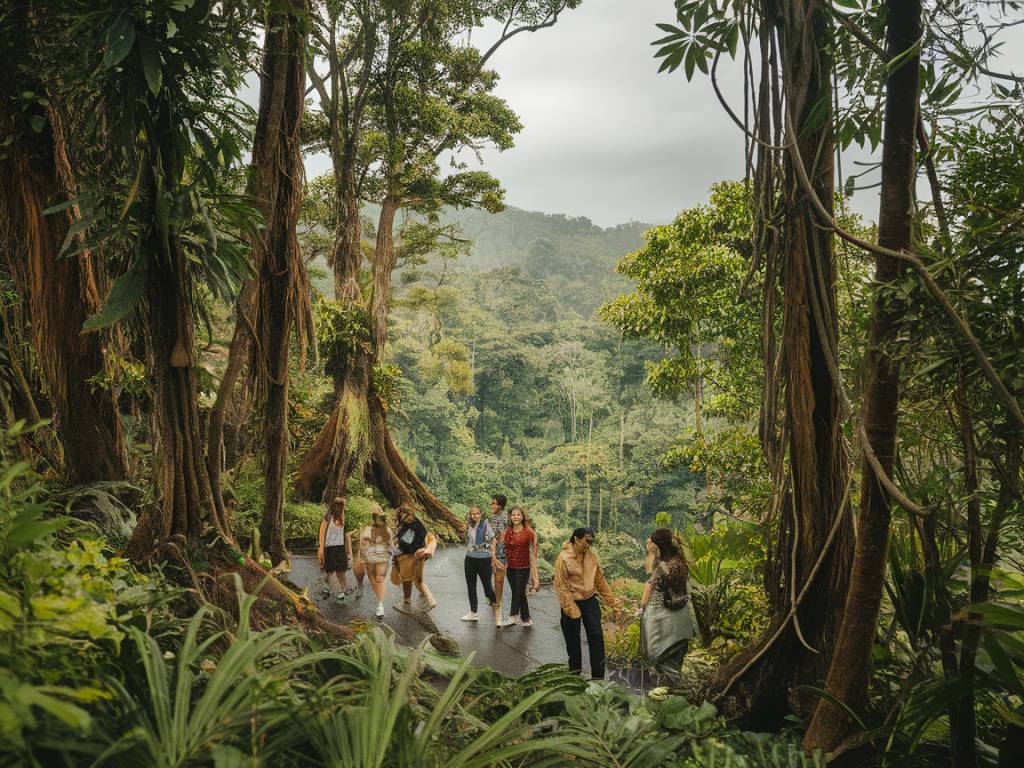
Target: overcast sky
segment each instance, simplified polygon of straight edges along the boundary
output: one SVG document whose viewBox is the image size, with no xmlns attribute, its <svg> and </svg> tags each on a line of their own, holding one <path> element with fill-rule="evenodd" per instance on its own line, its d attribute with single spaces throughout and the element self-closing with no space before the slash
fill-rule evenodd
<svg viewBox="0 0 1024 768">
<path fill-rule="evenodd" d="M 525 127 L 512 150 L 485 155 L 486 166 L 506 185 L 508 203 L 521 208 L 586 216 L 602 226 L 634 220 L 655 223 L 670 221 L 681 208 L 705 199 L 710 183 L 742 174 L 742 135 L 721 109 L 705 76 L 688 84 L 682 72 L 659 74 L 651 41 L 663 36 L 654 23 L 675 21 L 671 0 L 585 0 L 580 7 L 561 16 L 555 27 L 511 39 L 491 61 L 502 77 L 496 91 L 518 112 Z"/>
<path fill-rule="evenodd" d="M 496 91 L 518 113 L 524 126 L 512 150 L 484 154 L 484 166 L 505 185 L 507 204 L 524 209 L 586 217 L 605 227 L 633 220 L 656 224 L 669 222 L 682 208 L 706 201 L 709 185 L 719 180 L 743 176 L 743 136 L 716 99 L 708 77 L 698 72 L 689 84 L 681 70 L 660 75 L 651 42 L 664 34 L 654 26 L 658 22 L 675 22 L 672 0 L 585 0 L 579 8 L 562 15 L 555 27 L 513 37 L 489 62 L 502 78 Z M 719 77 L 722 87 L 737 113 L 742 109 L 742 84 L 738 65 L 723 60 Z M 1004 71 L 1024 69 L 1024 32 L 1009 41 Z M 872 219 L 877 216 L 877 189 L 857 192 L 850 207 Z M 483 50 L 497 37 L 498 29 L 485 29 L 476 33 L 473 42 Z M 330 168 L 325 156 L 308 159 L 310 177 Z M 867 158 L 857 149 L 844 159 L 844 171 L 853 168 L 852 160 Z"/>
<path fill-rule="evenodd" d="M 710 183 L 742 174 L 742 135 L 721 110 L 705 76 L 688 83 L 681 72 L 659 75 L 650 42 L 662 35 L 654 23 L 674 21 L 672 0 L 585 0 L 579 8 L 562 15 L 555 27 L 514 37 L 489 61 L 502 77 L 496 92 L 519 114 L 524 127 L 511 151 L 485 153 L 483 165 L 505 185 L 507 204 L 525 209 L 587 217 L 604 227 L 633 220 L 654 223 L 669 222 L 681 208 L 704 200 Z M 308 159 L 307 173 L 312 177 L 329 169 L 327 156 Z M 498 29 L 477 31 L 473 43 L 485 50 L 495 38 Z"/>
</svg>

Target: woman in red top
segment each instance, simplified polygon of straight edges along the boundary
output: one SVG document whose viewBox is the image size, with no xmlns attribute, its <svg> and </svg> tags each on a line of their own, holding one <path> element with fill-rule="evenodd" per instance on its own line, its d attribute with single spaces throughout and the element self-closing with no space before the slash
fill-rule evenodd
<svg viewBox="0 0 1024 768">
<path fill-rule="evenodd" d="M 507 569 L 506 578 L 510 584 L 512 601 L 509 617 L 501 626 L 521 625 L 527 627 L 534 626 L 529 611 L 527 596 L 527 585 L 533 573 L 533 586 L 534 592 L 538 587 L 535 565 L 536 551 L 536 537 L 533 530 L 527 525 L 523 508 L 513 507 L 509 514 L 509 526 L 502 534 L 506 555 Z"/>
</svg>

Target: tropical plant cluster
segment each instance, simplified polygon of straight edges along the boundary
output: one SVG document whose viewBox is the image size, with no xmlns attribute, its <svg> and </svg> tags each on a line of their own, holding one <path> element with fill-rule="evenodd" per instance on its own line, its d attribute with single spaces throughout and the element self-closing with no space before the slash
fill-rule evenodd
<svg viewBox="0 0 1024 768">
<path fill-rule="evenodd" d="M 698 706 L 664 692 L 646 700 L 617 687 L 589 684 L 559 667 L 544 667 L 513 680 L 472 666 L 472 658 L 451 659 L 424 648 L 403 649 L 381 628 L 365 632 L 343 647 L 293 626 L 265 625 L 253 610 L 257 600 L 236 581 L 237 605 L 226 610 L 207 605 L 193 611 L 191 597 L 157 573 L 143 574 L 109 550 L 99 530 L 56 513 L 53 500 L 24 463 L 12 461 L 8 452 L 19 428 L 5 433 L 5 456 L 0 484 L 0 632 L 0 746 L 7 765 L 102 765 L 122 763 L 161 766 L 213 765 L 462 766 L 561 764 L 568 758 L 580 765 L 692 766 L 712 759 L 722 764 L 763 768 L 821 765 L 820 759 L 803 755 L 794 740 L 737 732 L 708 703 Z"/>
</svg>

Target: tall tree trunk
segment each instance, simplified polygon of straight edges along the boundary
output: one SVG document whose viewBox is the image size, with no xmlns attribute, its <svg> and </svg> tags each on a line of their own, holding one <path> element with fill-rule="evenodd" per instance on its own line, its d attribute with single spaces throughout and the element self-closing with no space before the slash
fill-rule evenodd
<svg viewBox="0 0 1024 768">
<path fill-rule="evenodd" d="M 195 368 L 191 264 L 175 234 L 168 236 L 169 223 L 158 219 L 162 214 L 156 206 L 157 219 L 151 223 L 145 246 L 138 258 L 148 258 L 145 294 L 145 329 L 147 345 L 147 373 L 152 383 L 154 432 L 154 473 L 157 495 L 156 505 L 141 517 L 126 550 L 134 560 L 147 559 L 172 537 L 181 539 L 188 549 L 200 549 L 204 527 L 211 526 L 222 542 L 232 547 L 235 541 L 221 503 L 214 500 L 201 437 Z M 147 139 L 145 188 L 150 199 L 173 195 L 179 181 L 155 169 L 175 170 L 175 148 L 164 144 L 175 135 L 168 106 L 161 101 L 154 115 L 155 128 Z"/>
<path fill-rule="evenodd" d="M 982 533 L 980 521 L 970 527 L 971 584 L 970 589 L 971 604 L 986 602 L 990 595 L 992 571 L 997 559 L 997 551 L 1002 527 L 1009 513 L 1021 497 L 1020 479 L 1022 460 L 1021 442 L 1013 438 L 1009 443 L 999 481 L 999 491 L 986 536 Z M 974 690 L 976 675 L 976 660 L 981 641 L 983 625 L 980 614 L 971 614 L 971 620 L 964 624 L 959 660 L 959 677 L 961 686 L 969 695 L 963 695 L 956 703 L 957 734 L 953 746 L 954 768 L 974 768 L 979 763 L 976 739 L 977 727 Z M 1014 726 L 1007 726 L 1009 734 Z"/>
<path fill-rule="evenodd" d="M 260 530 L 262 546 L 275 563 L 286 559 L 283 520 L 288 453 L 288 399 L 290 334 L 295 325 L 300 349 L 304 351 L 309 330 L 304 325 L 309 292 L 308 279 L 295 232 L 304 188 L 300 136 L 305 94 L 305 48 L 308 11 L 306 0 L 290 0 L 272 5 L 268 19 L 261 82 L 260 103 L 253 154 L 255 176 L 254 195 L 264 215 L 265 228 L 257 245 L 255 260 L 259 270 L 255 308 L 255 325 L 258 338 L 253 340 L 251 373 L 259 400 L 264 404 L 264 502 Z"/>
<path fill-rule="evenodd" d="M 65 258 L 58 255 L 69 228 L 79 220 L 77 205 L 46 217 L 44 210 L 77 195 L 58 110 L 52 106 L 46 110 L 47 124 L 43 136 L 30 147 L 25 141 L 15 141 L 0 166 L 0 203 L 5 223 L 0 226 L 0 239 L 11 258 L 12 275 L 28 304 L 34 347 L 53 405 L 56 430 L 63 449 L 66 482 L 74 484 L 123 479 L 128 471 L 119 411 L 113 393 L 89 381 L 110 369 L 106 356 L 110 335 L 104 331 L 82 334 L 82 323 L 100 308 L 106 281 L 102 265 L 91 250 Z M 1 125 L 10 125 L 15 115 L 0 115 Z M 0 112 L 7 112 L 7 101 L 0 105 Z"/>
<path fill-rule="evenodd" d="M 696 436 L 700 444 L 703 445 L 705 440 L 703 422 L 703 391 L 704 383 L 703 379 L 702 352 L 699 341 L 696 346 L 694 355 L 696 371 L 694 379 L 694 427 Z"/>
<path fill-rule="evenodd" d="M 337 119 L 332 121 L 331 147 L 337 198 L 337 225 L 331 259 L 338 301 L 366 312 L 371 334 L 369 347 L 349 355 L 333 373 L 337 401 L 329 420 L 314 445 L 301 462 L 295 491 L 315 495 L 322 487 L 324 500 L 345 492 L 346 480 L 354 475 L 376 484 L 392 506 L 412 505 L 421 509 L 440 537 L 453 540 L 466 524 L 451 513 L 426 487 L 405 462 L 389 434 L 386 409 L 372 386 L 374 366 L 381 360 L 386 342 L 392 273 L 396 258 L 393 240 L 394 219 L 402 200 L 390 190 L 382 204 L 374 256 L 372 294 L 367 303 L 357 280 L 363 260 L 360 217 L 360 188 L 356 170 L 358 141 L 362 128 L 362 111 L 366 103 L 367 83 L 378 35 L 371 26 L 360 29 L 364 72 L 361 83 L 351 84 L 337 57 L 332 58 L 330 108 Z M 393 99 L 385 92 L 384 103 L 390 143 L 397 139 L 397 122 Z"/>
<path fill-rule="evenodd" d="M 361 293 L 357 281 L 359 268 L 362 262 L 361 230 L 360 209 L 356 178 L 354 149 L 335 159 L 335 190 L 338 202 L 337 217 L 337 227 L 330 261 L 333 267 L 336 299 L 341 302 L 358 300 Z"/>
<path fill-rule="evenodd" d="M 382 204 L 378 221 L 373 269 L 373 284 L 370 314 L 370 322 L 373 334 L 374 356 L 377 361 L 382 360 L 387 337 L 387 327 L 391 290 L 391 275 L 396 263 L 396 255 L 393 236 L 394 223 L 400 201 L 396 195 L 387 195 Z"/>
<path fill-rule="evenodd" d="M 221 505 L 220 513 L 224 515 L 223 502 L 222 476 L 225 465 L 226 453 L 224 436 L 227 413 L 238 383 L 249 357 L 249 348 L 251 341 L 249 328 L 251 323 L 255 293 L 255 283 L 250 278 L 243 283 L 236 305 L 235 323 L 226 366 L 219 383 L 215 400 L 209 411 L 207 419 L 206 450 L 208 469 L 214 501 Z"/>
<path fill-rule="evenodd" d="M 965 630 L 962 639 L 960 659 L 956 658 L 953 628 L 946 630 L 944 621 L 942 629 L 942 660 L 947 679 L 958 678 L 969 684 L 962 687 L 962 694 L 950 704 L 950 733 L 953 746 L 953 765 L 957 768 L 974 768 L 977 764 L 975 695 L 973 686 L 974 660 L 972 652 L 968 650 L 968 645 L 973 639 L 976 651 L 978 637 Z M 973 421 L 966 389 L 964 370 L 960 369 L 955 399 L 960 425 L 964 475 L 964 490 L 967 495 L 967 518 L 968 550 L 972 573 L 971 588 L 971 603 L 982 601 L 987 598 L 987 585 L 982 587 L 981 570 L 984 566 L 984 533 L 982 525 L 976 441 Z M 934 515 L 924 522 L 935 528 Z"/>
<path fill-rule="evenodd" d="M 867 704 L 872 652 L 883 593 L 890 518 L 890 498 L 867 461 L 862 468 L 861 498 L 853 569 L 841 629 L 826 683 L 830 698 L 821 698 L 804 741 L 805 747 L 835 750 L 856 728 L 846 709 L 861 711 Z M 919 92 L 919 55 L 914 48 L 921 34 L 921 0 L 888 0 L 888 58 L 900 63 L 891 69 L 887 80 L 878 240 L 881 246 L 897 251 L 910 248 L 913 224 L 913 187 L 915 179 L 915 138 Z M 863 424 L 869 444 L 885 472 L 891 474 L 894 460 L 899 396 L 899 364 L 888 355 L 887 347 L 896 336 L 903 308 L 885 288 L 905 272 L 899 260 L 881 255 L 876 257 L 876 293 L 866 367 Z"/>
<path fill-rule="evenodd" d="M 351 354 L 335 374 L 338 397 L 329 421 L 299 466 L 295 491 L 302 498 L 317 498 L 317 491 L 322 490 L 322 500 L 344 494 L 348 477 L 356 476 L 376 484 L 392 506 L 413 505 L 420 509 L 442 539 L 454 539 L 465 523 L 446 508 L 406 464 L 392 438 L 387 423 L 387 413 L 373 386 L 373 367 L 383 352 L 386 341 L 391 281 L 395 261 L 393 226 L 399 203 L 397 197 L 389 196 L 385 201 L 380 214 L 374 258 L 373 289 L 369 313 L 371 329 L 370 349 Z M 338 260 L 335 265 L 351 269 L 349 274 L 336 277 L 336 282 L 352 295 L 343 301 L 362 304 L 361 292 L 355 277 L 359 264 L 353 256 L 350 260 Z"/>
<path fill-rule="evenodd" d="M 777 538 L 770 552 L 766 582 L 774 615 L 763 637 L 720 669 L 715 684 L 716 693 L 736 695 L 754 727 L 772 728 L 781 725 L 787 713 L 809 714 L 814 697 L 800 686 L 818 683 L 824 674 L 839 623 L 847 582 L 852 535 L 848 506 L 848 467 L 843 445 L 841 405 L 829 366 L 835 363 L 838 335 L 831 233 L 817 225 L 813 208 L 799 188 L 791 156 L 786 162 L 786 222 L 783 246 L 783 316 L 782 343 L 786 385 L 784 399 L 790 482 L 778 510 Z M 827 11 L 812 0 L 784 0 L 778 4 L 785 98 L 802 158 L 814 165 L 807 169 L 819 201 L 830 211 L 834 205 L 834 177 L 832 164 L 830 22 Z"/>
</svg>

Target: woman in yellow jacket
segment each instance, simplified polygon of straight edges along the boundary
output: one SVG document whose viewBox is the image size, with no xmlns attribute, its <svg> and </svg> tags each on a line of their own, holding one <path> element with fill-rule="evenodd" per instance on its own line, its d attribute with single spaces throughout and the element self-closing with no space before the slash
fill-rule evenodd
<svg viewBox="0 0 1024 768">
<path fill-rule="evenodd" d="M 580 673 L 582 668 L 582 657 L 580 628 L 581 622 L 586 633 L 590 660 L 591 678 L 595 680 L 605 679 L 605 654 L 600 605 L 598 601 L 598 593 L 617 613 L 619 605 L 604 577 L 597 557 L 591 550 L 594 534 L 592 528 L 582 527 L 575 529 L 556 560 L 554 577 L 555 591 L 561 606 L 561 628 L 565 640 L 570 671 Z"/>
</svg>

